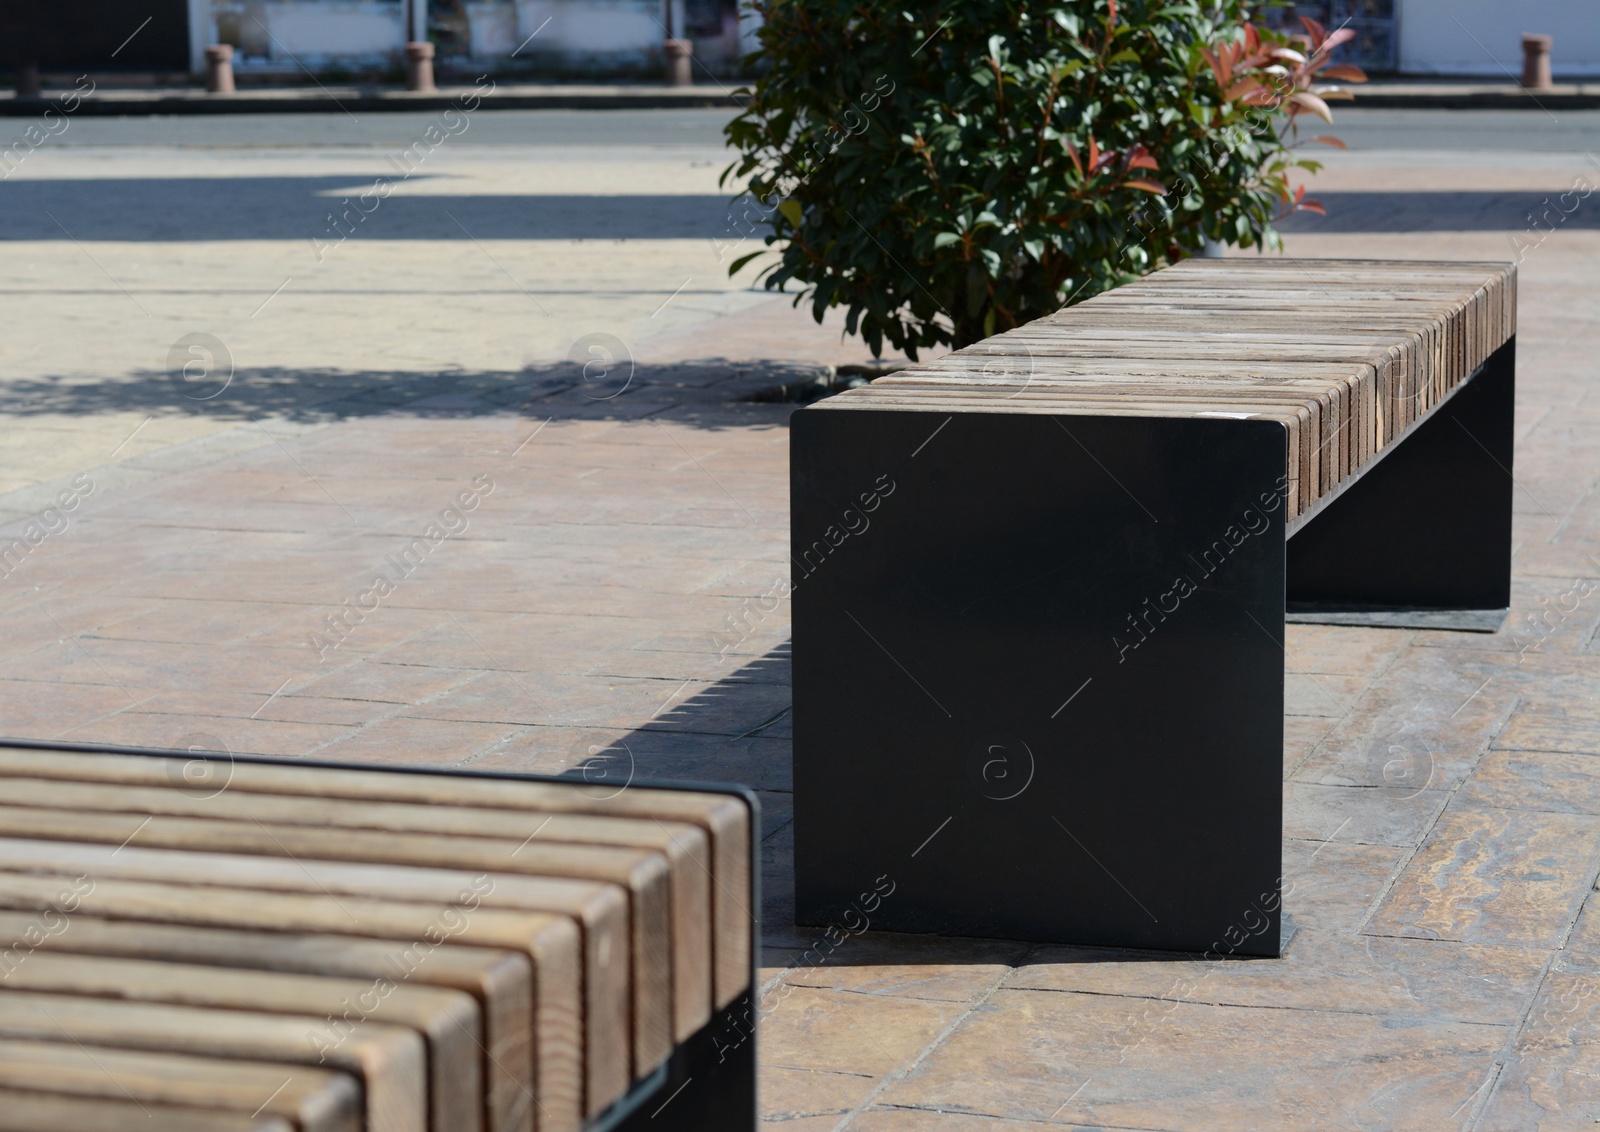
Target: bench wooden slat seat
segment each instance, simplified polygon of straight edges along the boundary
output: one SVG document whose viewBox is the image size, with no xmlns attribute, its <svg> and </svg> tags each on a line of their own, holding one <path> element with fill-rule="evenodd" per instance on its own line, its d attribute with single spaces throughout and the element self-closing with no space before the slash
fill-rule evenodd
<svg viewBox="0 0 1600 1132">
<path fill-rule="evenodd" d="M 330 1069 L 90 1046 L 64 1041 L 19 1041 L 0 1038 L 0 1122 L 8 1119 L 32 1132 L 41 1129 L 82 1130 L 98 1126 L 122 1132 L 136 1128 L 211 1129 L 209 1115 L 222 1117 L 215 1128 L 240 1127 L 253 1132 L 291 1128 L 296 1132 L 363 1132 L 362 1089 L 352 1076 Z M 253 1114 L 264 1119 L 262 1128 L 249 1123 Z M 171 1125 L 161 1118 L 173 1115 Z"/>
<path fill-rule="evenodd" d="M 355 821 L 380 820 L 384 812 L 372 802 L 417 803 L 429 807 L 465 807 L 483 812 L 485 822 L 501 821 L 508 815 L 539 815 L 532 824 L 538 827 L 546 816 L 563 815 L 627 819 L 638 844 L 660 845 L 654 838 L 683 824 L 701 829 L 710 842 L 713 912 L 714 1009 L 724 1009 L 747 987 L 752 959 L 750 912 L 741 896 L 751 888 L 749 808 L 740 800 L 727 795 L 685 790 L 575 789 L 573 784 L 481 775 L 412 775 L 349 767 L 308 767 L 279 763 L 237 761 L 229 768 L 228 792 L 356 801 L 364 805 L 347 809 Z M 166 764 L 86 751 L 32 751 L 16 748 L 0 760 L 0 774 L 132 785 L 170 786 Z M 618 843 L 613 827 L 595 827 L 592 844 Z"/>
<path fill-rule="evenodd" d="M 1235 258 L 1189 260 L 987 340 L 812 404 L 791 417 L 796 898 L 800 923 L 834 923 L 897 860 L 895 895 L 871 919 L 885 929 L 1268 955 L 1280 948 L 1284 622 L 1291 620 L 1492 630 L 1509 605 L 1516 289 L 1514 264 Z"/>
<path fill-rule="evenodd" d="M 366 1132 L 561 1132 L 634 1127 L 647 1100 L 676 1098 L 649 1127 L 750 1129 L 755 1121 L 750 995 L 753 984 L 753 919 L 719 916 L 714 889 L 745 910 L 752 907 L 753 801 L 741 791 L 614 787 L 512 776 L 394 772 L 3 741 L 0 745 L 0 974 L 0 1039 L 49 1044 L 70 1034 L 85 1047 L 329 1068 L 353 1081 Z M 62 1113 L 82 1111 L 115 1127 L 117 1099 L 64 1092 L 53 1101 Z M 54 1092 L 0 1079 L 1 1088 Z M 216 788 L 195 787 L 194 769 Z M 67 1032 L 48 1023 L 70 1015 Z"/>
<path fill-rule="evenodd" d="M 915 366 L 813 407 L 830 410 L 883 408 L 984 411 L 979 402 L 990 397 L 988 411 L 1155 415 L 1272 414 L 1289 425 L 1289 515 L 1291 521 L 1348 478 L 1459 386 L 1515 334 L 1515 266 L 1471 263 L 1416 264 L 1354 261 L 1190 260 L 925 365 Z M 1269 407 L 1280 402 L 1302 412 Z"/>
<path fill-rule="evenodd" d="M 548 814 L 535 821 L 531 838 L 528 818 L 516 813 L 459 807 L 373 802 L 354 807 L 335 799 L 230 792 L 205 799 L 159 788 L 8 776 L 0 802 L 8 805 L 251 821 L 266 826 L 308 826 L 304 841 L 272 835 L 279 850 L 314 857 L 329 855 L 319 844 L 333 840 L 334 855 L 347 859 L 401 860 L 474 867 L 482 854 L 511 871 L 537 875 L 597 878 L 623 883 L 638 906 L 632 940 L 642 1007 L 655 1012 L 637 1027 L 635 1057 L 648 1064 L 658 1063 L 673 1040 L 685 1040 L 704 1025 L 712 1011 L 709 848 L 704 831 L 686 823 L 640 823 L 587 815 Z M 359 831 L 349 838 L 332 840 L 330 832 L 341 829 Z M 669 1023 L 664 1012 L 670 997 L 677 1016 Z M 245 830 L 248 840 L 259 845 L 260 831 Z M 657 863 L 664 856 L 668 871 L 662 876 Z M 663 918 L 671 908 L 671 931 Z M 381 835 L 408 834 L 400 841 Z M 662 981 L 672 979 L 670 996 Z"/>
</svg>

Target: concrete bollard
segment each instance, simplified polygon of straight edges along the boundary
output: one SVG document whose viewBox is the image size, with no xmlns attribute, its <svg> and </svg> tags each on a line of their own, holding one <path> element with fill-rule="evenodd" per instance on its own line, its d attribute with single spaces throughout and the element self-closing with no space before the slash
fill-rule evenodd
<svg viewBox="0 0 1600 1132">
<path fill-rule="evenodd" d="M 226 44 L 210 45 L 205 49 L 206 65 L 206 89 L 208 93 L 221 94 L 231 94 L 235 92 L 235 86 L 232 62 L 234 51 L 233 46 Z"/>
<path fill-rule="evenodd" d="M 1553 38 L 1548 35 L 1524 34 L 1521 39 L 1523 54 L 1523 67 L 1520 84 L 1523 88 L 1531 90 L 1548 90 L 1553 86 L 1550 61 Z"/>
<path fill-rule="evenodd" d="M 42 96 L 42 85 L 39 67 L 36 63 L 26 63 L 18 66 L 15 72 L 15 89 L 17 98 L 37 98 Z"/>
<path fill-rule="evenodd" d="M 692 86 L 692 40 L 668 38 L 664 42 L 665 78 L 667 85 L 673 87 Z"/>
<path fill-rule="evenodd" d="M 405 50 L 407 63 L 407 90 L 417 92 L 432 92 L 436 90 L 434 75 L 434 65 L 435 47 L 430 41 L 414 42 L 407 42 Z"/>
</svg>

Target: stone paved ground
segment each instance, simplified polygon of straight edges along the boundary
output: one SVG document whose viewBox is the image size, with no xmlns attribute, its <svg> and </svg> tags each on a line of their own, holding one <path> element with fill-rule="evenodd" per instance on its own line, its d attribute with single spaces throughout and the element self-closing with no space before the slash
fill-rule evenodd
<svg viewBox="0 0 1600 1132">
<path fill-rule="evenodd" d="M 641 240 L 625 270 L 614 247 L 497 235 L 491 249 L 553 313 L 552 324 L 513 321 L 522 296 L 464 239 L 370 240 L 320 290 L 284 291 L 267 330 L 248 315 L 307 245 L 275 230 L 250 244 L 164 236 L 147 206 L 80 208 L 100 230 L 82 249 L 47 232 L 8 228 L 5 369 L 0 379 L 7 542 L 60 490 L 80 497 L 47 538 L 6 567 L 0 594 L 0 733 L 344 759 L 556 771 L 586 762 L 653 775 L 733 779 L 759 788 L 767 808 L 762 1105 L 770 1122 L 794 1132 L 1108 1128 L 1580 1129 L 1600 1118 L 1600 687 L 1595 673 L 1600 571 L 1600 406 L 1590 394 L 1600 342 L 1600 241 L 1592 198 L 1543 238 L 1517 212 L 1591 168 L 1574 155 L 1390 151 L 1345 157 L 1319 180 L 1336 216 L 1295 226 L 1289 254 L 1508 258 L 1507 227 L 1523 232 L 1513 628 L 1495 637 L 1295 625 L 1289 632 L 1285 866 L 1294 934 L 1284 960 L 1223 962 L 995 942 L 861 935 L 819 967 L 795 966 L 812 935 L 791 923 L 787 607 L 772 596 L 786 574 L 786 407 L 736 398 L 860 354 L 773 302 L 708 285 L 702 310 L 658 331 L 649 312 L 709 258 L 704 235 Z M 176 334 L 207 330 L 242 346 L 239 381 L 201 405 L 163 373 Z M 241 176 L 239 164 L 178 152 L 34 159 L 46 180 L 138 179 L 169 160 L 195 176 Z M 630 382 L 560 361 L 571 338 L 604 324 L 633 343 L 640 363 Z M 646 154 L 614 166 L 642 197 L 705 195 L 688 162 Z M 461 161 L 459 197 L 492 195 L 493 163 Z M 512 205 L 466 201 L 487 219 Z M 328 155 L 264 154 L 272 164 Z"/>
</svg>

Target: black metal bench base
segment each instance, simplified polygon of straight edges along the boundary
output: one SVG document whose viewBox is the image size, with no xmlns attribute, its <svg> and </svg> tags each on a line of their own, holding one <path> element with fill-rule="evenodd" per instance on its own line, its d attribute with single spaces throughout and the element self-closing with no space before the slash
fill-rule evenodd
<svg viewBox="0 0 1600 1132">
<path fill-rule="evenodd" d="M 1337 607 L 1504 609 L 1509 596 L 1512 345 L 1508 343 L 1470 383 L 1404 437 L 1395 451 L 1288 540 L 1282 503 L 1286 436 L 1275 421 L 809 409 L 792 418 L 796 901 L 799 923 L 851 925 L 863 895 L 895 886 L 868 917 L 876 929 L 1262 956 L 1280 953 L 1285 598 Z"/>
<path fill-rule="evenodd" d="M 753 1028 L 756 1012 L 748 995 L 714 1015 L 711 1022 L 679 1048 L 656 1075 L 639 1085 L 590 1128 L 592 1132 L 754 1132 L 759 1122 L 756 1087 L 757 1060 Z"/>
</svg>

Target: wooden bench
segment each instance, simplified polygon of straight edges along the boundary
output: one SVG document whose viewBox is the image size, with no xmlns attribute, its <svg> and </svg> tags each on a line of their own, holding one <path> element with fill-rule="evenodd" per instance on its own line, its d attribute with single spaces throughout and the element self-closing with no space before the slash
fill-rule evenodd
<svg viewBox="0 0 1600 1132">
<path fill-rule="evenodd" d="M 800 923 L 832 923 L 875 875 L 892 874 L 898 886 L 872 918 L 883 929 L 1274 956 L 1280 945 L 1285 620 L 1497 630 L 1509 605 L 1516 276 L 1513 265 L 1242 259 L 1190 260 L 1036 322 L 802 409 L 792 419 L 794 762 L 797 909 Z"/>
<path fill-rule="evenodd" d="M 525 776 L 386 770 L 0 740 L 0 1092 L 0 1129 L 150 1128 L 145 1110 L 176 1113 L 164 1127 L 432 1132 L 574 1132 L 604 1129 L 754 1129 L 755 806 L 753 796 L 734 788 L 616 787 Z"/>
</svg>

